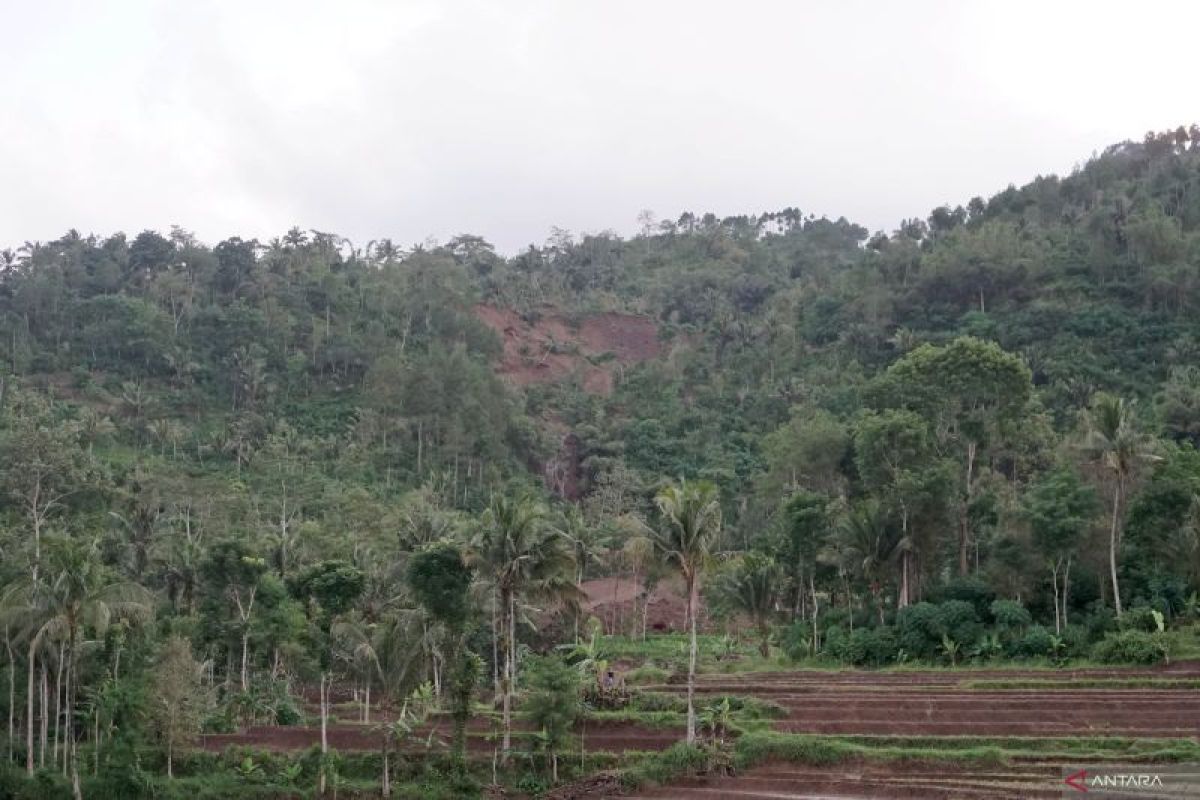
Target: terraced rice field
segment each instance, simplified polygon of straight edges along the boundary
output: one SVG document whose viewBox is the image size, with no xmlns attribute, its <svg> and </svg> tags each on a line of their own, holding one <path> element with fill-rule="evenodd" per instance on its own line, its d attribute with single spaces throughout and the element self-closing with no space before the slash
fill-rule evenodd
<svg viewBox="0 0 1200 800">
<path fill-rule="evenodd" d="M 873 673 L 803 671 L 700 677 L 699 689 L 702 693 L 741 694 L 772 700 L 788 709 L 788 717 L 775 725 L 777 730 L 795 733 L 1012 736 L 1079 736 L 1200 737 L 1200 692 L 1193 681 L 1200 677 L 1200 664 L 1191 664 L 1170 670 L 942 671 Z M 1038 683 L 1036 688 L 981 688 L 1004 683 Z M 679 686 L 660 686 L 658 690 L 682 691 Z M 1145 683 L 1135 688 L 1122 688 L 1121 683 Z"/>
<path fill-rule="evenodd" d="M 1023 755 L 1005 759 L 1002 764 L 978 768 L 907 761 L 850 761 L 826 768 L 773 761 L 730 777 L 695 778 L 629 795 L 636 798 L 736 798 L 740 800 L 800 800 L 804 798 L 996 798 L 1061 797 L 1063 768 L 1079 768 L 1073 756 L 1038 754 L 1038 741 L 1121 738 L 1200 740 L 1200 662 L 1158 669 L 1010 670 L 875 672 L 794 671 L 700 676 L 698 695 L 737 694 L 772 701 L 786 708 L 786 716 L 771 723 L 776 732 L 861 737 L 865 745 L 887 747 L 889 737 L 919 738 L 935 749 L 941 737 L 975 740 L 983 747 L 1012 742 Z M 662 750 L 681 738 L 681 730 L 625 723 L 592 721 L 586 729 L 588 751 L 620 753 Z M 214 751 L 237 745 L 286 750 L 309 748 L 320 742 L 319 727 L 257 727 L 235 734 L 205 736 L 201 746 Z M 340 750 L 376 750 L 380 739 L 371 726 L 343 721 L 329 727 L 330 746 Z M 469 728 L 468 749 L 482 755 L 497 747 L 489 720 L 475 719 Z M 1092 766 L 1121 757 L 1116 752 L 1086 761 Z M 656 691 L 684 692 L 682 685 L 646 687 Z M 441 722 L 434 735 L 449 737 L 449 723 Z M 572 796 L 597 798 L 617 795 L 606 791 Z M 515 735 L 514 746 L 522 749 L 525 730 Z"/>
<path fill-rule="evenodd" d="M 936 748 L 938 737 L 978 737 L 983 746 L 1008 737 L 1034 753 L 1039 740 L 1122 737 L 1200 740 L 1200 692 L 1196 687 L 1200 663 L 1151 670 L 977 670 L 874 673 L 805 671 L 704 677 L 699 681 L 701 694 L 746 694 L 773 701 L 787 708 L 787 716 L 773 725 L 780 732 L 869 736 L 872 743 L 886 746 L 886 736 L 925 737 Z M 1117 762 L 1119 756 L 1089 757 L 1083 762 L 1050 755 L 1012 757 L 1004 766 L 979 768 L 913 763 L 843 763 L 828 768 L 771 762 L 732 777 L 695 778 L 635 794 L 632 798 L 737 798 L 741 800 L 778 800 L 894 798 L 985 798 L 998 800 L 1064 797 L 1063 771 Z M 1190 789 L 1164 790 L 1153 796 L 1172 798 L 1196 797 L 1194 783 Z M 675 685 L 655 689 L 682 691 Z"/>
<path fill-rule="evenodd" d="M 682 734 L 680 730 L 645 727 L 630 723 L 588 722 L 585 734 L 586 747 L 590 751 L 617 753 L 662 750 L 679 740 Z M 269 726 L 254 726 L 237 733 L 203 735 L 198 743 L 204 749 L 219 752 L 230 746 L 249 747 L 283 751 L 306 749 L 320 744 L 320 728 L 316 725 L 283 727 Z M 381 735 L 373 726 L 359 723 L 338 723 L 329 726 L 327 734 L 330 748 L 343 751 L 375 751 L 381 748 Z M 487 720 L 475 720 L 468 726 L 467 749 L 472 752 L 491 752 L 498 744 L 498 740 L 488 737 L 492 729 Z M 443 722 L 421 728 L 412 739 L 420 748 L 431 733 L 438 739 L 449 740 L 451 733 L 450 722 Z M 531 726 L 517 722 L 512 745 L 519 750 L 524 748 L 526 736 L 532 732 Z"/>
<path fill-rule="evenodd" d="M 878 798 L 901 800 L 1035 800 L 1039 798 L 1063 798 L 1066 787 L 1059 766 L 1043 764 L 1018 764 L 1004 770 L 974 770 L 950 767 L 937 768 L 899 765 L 814 768 L 783 764 L 773 764 L 751 770 L 739 776 L 709 780 L 689 779 L 666 787 L 624 796 L 626 800 L 716 800 L 724 798 L 743 800 L 871 800 Z M 1189 787 L 1165 788 L 1155 795 L 1141 794 L 1135 796 L 1180 800 L 1196 797 L 1194 783 Z M 1099 794 L 1093 791 L 1092 796 L 1114 797 L 1131 795 Z"/>
</svg>

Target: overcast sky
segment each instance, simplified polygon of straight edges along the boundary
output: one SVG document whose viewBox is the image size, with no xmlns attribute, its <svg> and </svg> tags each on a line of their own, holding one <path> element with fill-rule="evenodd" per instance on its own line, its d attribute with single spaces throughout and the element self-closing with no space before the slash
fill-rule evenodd
<svg viewBox="0 0 1200 800">
<path fill-rule="evenodd" d="M 485 236 L 506 253 L 546 238 L 551 229 L 633 231 L 641 208 L 672 219 L 685 210 L 728 215 L 797 206 L 807 213 L 847 217 L 874 230 L 1050 172 L 1065 172 L 1107 144 L 1200 119 L 1196 47 L 1200 2 L 866 2 L 592 1 L 384 2 L 124 2 L 0 0 L 3 59 L 0 76 L 0 247 L 54 238 L 72 227 L 100 234 L 182 225 L 210 243 L 231 235 L 269 239 L 293 225 L 341 233 L 359 244 L 388 235 L 403 244 L 469 232 Z"/>
</svg>

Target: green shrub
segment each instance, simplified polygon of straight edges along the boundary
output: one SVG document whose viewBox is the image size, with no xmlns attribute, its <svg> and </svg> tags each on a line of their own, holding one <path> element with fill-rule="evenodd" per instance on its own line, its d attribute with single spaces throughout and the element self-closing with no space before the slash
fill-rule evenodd
<svg viewBox="0 0 1200 800">
<path fill-rule="evenodd" d="M 802 620 L 798 620 L 783 628 L 778 638 L 780 649 L 791 661 L 799 661 L 812 655 L 811 649 L 812 639 L 812 628 L 810 624 Z M 826 634 L 827 638 L 831 631 L 837 628 L 830 628 Z"/>
<path fill-rule="evenodd" d="M 948 600 L 937 605 L 937 616 L 940 634 L 965 647 L 978 641 L 984 631 L 974 604 L 965 600 Z"/>
<path fill-rule="evenodd" d="M 16 800 L 67 800 L 72 797 L 71 787 L 69 781 L 54 769 L 40 769 L 30 778 L 20 777 L 16 792 L 12 797 Z"/>
<path fill-rule="evenodd" d="M 1156 617 L 1155 610 L 1148 606 L 1137 606 L 1127 610 L 1118 621 L 1118 628 L 1122 631 L 1140 631 L 1148 633 L 1154 633 L 1159 631 L 1159 625 L 1158 621 L 1162 616 Z"/>
<path fill-rule="evenodd" d="M 1002 631 L 1017 631 L 1023 629 L 1032 623 L 1032 619 L 1030 613 L 1020 602 L 1006 599 L 997 599 L 990 604 L 990 615 L 996 627 Z"/>
<path fill-rule="evenodd" d="M 1034 625 L 1028 629 L 1023 637 L 1017 641 L 1015 648 L 1015 655 L 1030 658 L 1037 658 L 1051 656 L 1055 648 L 1055 635 L 1044 627 L 1039 625 Z"/>
<path fill-rule="evenodd" d="M 544 776 L 531 772 L 527 772 L 520 777 L 515 784 L 515 788 L 522 793 L 535 797 L 542 795 L 550 788 Z"/>
<path fill-rule="evenodd" d="M 827 647 L 832 655 L 843 663 L 859 666 L 880 666 L 894 661 L 897 656 L 897 642 L 894 629 L 890 626 L 869 628 L 859 628 L 848 634 L 838 629 L 838 635 L 827 638 Z"/>
<path fill-rule="evenodd" d="M 923 602 L 904 608 L 897 614 L 896 631 L 896 646 L 912 656 L 927 660 L 934 660 L 942 650 L 944 639 L 948 638 L 967 650 L 982 637 L 983 628 L 973 604 L 964 600 L 948 600 L 938 604 Z"/>
<path fill-rule="evenodd" d="M 994 601 L 996 593 L 984 580 L 975 576 L 966 576 L 952 579 L 933 593 L 930 599 L 939 605 L 943 605 L 947 602 L 954 601 L 966 602 L 971 605 L 977 619 L 985 619 L 988 615 L 990 608 Z"/>
<path fill-rule="evenodd" d="M 1163 636 L 1157 633 L 1150 633 L 1140 630 L 1125 630 L 1109 634 L 1093 648 L 1093 658 L 1103 663 L 1112 664 L 1151 664 L 1163 662 L 1168 657 L 1167 649 Z"/>
<path fill-rule="evenodd" d="M 938 606 L 928 602 L 922 602 L 907 607 L 899 611 L 896 618 L 896 633 L 897 645 L 913 658 L 933 659 L 941 645 L 942 635 Z"/>
<path fill-rule="evenodd" d="M 1087 655 L 1090 650 L 1093 641 L 1087 628 L 1081 625 L 1071 624 L 1062 629 L 1061 638 L 1064 645 L 1063 656 L 1069 658 L 1081 658 Z"/>
<path fill-rule="evenodd" d="M 662 784 L 689 775 L 699 774 L 708 770 L 710 762 L 710 751 L 703 747 L 679 742 L 662 751 L 645 757 L 632 767 L 622 773 L 622 782 L 626 787 L 633 788 L 648 784 Z"/>
</svg>

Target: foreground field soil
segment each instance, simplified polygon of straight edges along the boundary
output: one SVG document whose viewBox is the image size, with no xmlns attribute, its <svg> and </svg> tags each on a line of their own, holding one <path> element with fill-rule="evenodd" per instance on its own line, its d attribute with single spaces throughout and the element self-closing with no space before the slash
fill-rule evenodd
<svg viewBox="0 0 1200 800">
<path fill-rule="evenodd" d="M 1200 661 L 1149 669 L 971 669 L 874 672 L 802 670 L 699 676 L 699 705 L 720 694 L 753 697 L 782 706 L 784 715 L 763 724 L 776 733 L 800 734 L 850 745 L 862 751 L 832 764 L 767 757 L 764 762 L 726 774 L 681 778 L 661 786 L 622 791 L 611 783 L 565 789 L 560 798 L 742 798 L 746 800 L 796 800 L 800 798 L 1021 798 L 1060 797 L 1064 771 L 1108 763 L 1135 763 L 1147 766 L 1170 758 L 1169 747 L 1181 740 L 1200 741 Z M 682 738 L 682 727 L 615 720 L 589 720 L 584 733 L 588 752 L 623 756 L 664 750 Z M 211 752 L 237 745 L 283 751 L 305 749 L 320 743 L 319 727 L 252 727 L 239 733 L 204 736 L 201 746 Z M 342 721 L 329 726 L 330 746 L 343 751 L 377 751 L 380 738 L 373 725 L 387 715 L 377 710 L 372 725 Z M 491 719 L 475 718 L 469 726 L 468 748 L 477 758 L 490 759 L 496 743 Z M 423 729 L 422 736 L 448 737 L 450 724 L 443 720 Z M 513 745 L 520 750 L 530 749 L 529 726 L 520 724 Z M 645 687 L 650 691 L 682 693 L 685 687 L 674 683 Z"/>
<path fill-rule="evenodd" d="M 898 765 L 840 765 L 836 767 L 819 768 L 782 764 L 772 764 L 756 768 L 734 777 L 711 779 L 688 779 L 669 786 L 627 795 L 627 800 L 691 800 L 695 798 L 739 798 L 743 800 L 892 800 L 1017 800 L 1063 797 L 1063 771 L 1059 764 L 1019 763 L 1003 769 L 973 769 L 954 766 Z M 1183 799 L 1195 796 L 1182 789 L 1178 794 L 1165 791 L 1153 797 Z"/>
<path fill-rule="evenodd" d="M 826 766 L 771 762 L 731 776 L 688 778 L 663 787 L 633 793 L 634 798 L 742 798 L 746 800 L 798 800 L 802 798 L 1061 798 L 1064 771 L 1107 763 L 1154 763 L 1155 757 L 1125 757 L 1100 749 L 1089 755 L 1084 741 L 1119 737 L 1142 739 L 1197 739 L 1200 735 L 1200 692 L 1196 688 L 1200 664 L 1190 662 L 1157 669 L 1003 670 L 923 671 L 878 673 L 805 671 L 702 677 L 701 694 L 740 693 L 771 700 L 787 708 L 787 717 L 774 723 L 775 730 L 794 733 L 853 735 L 865 745 L 887 750 L 891 741 L 911 743 L 918 737 L 934 749 L 943 743 L 977 740 L 980 746 L 1007 745 L 1028 754 L 1004 757 L 1001 765 L 971 766 L 950 761 L 929 763 L 895 760 L 847 762 Z M 1051 742 L 1080 741 L 1080 755 L 1063 759 Z M 1158 797 L 1189 797 L 1165 789 Z M 1039 755 L 1039 740 L 1047 745 Z"/>
<path fill-rule="evenodd" d="M 794 733 L 1013 736 L 1083 736 L 1200 737 L 1200 663 L 1191 662 L 1153 670 L 1090 669 L 1070 670 L 983 670 L 884 672 L 879 673 L 804 671 L 702 676 L 697 690 L 706 694 L 743 694 L 774 701 L 788 709 L 788 718 L 776 722 L 776 730 Z M 656 689 L 680 691 L 679 686 L 663 686 Z"/>
</svg>

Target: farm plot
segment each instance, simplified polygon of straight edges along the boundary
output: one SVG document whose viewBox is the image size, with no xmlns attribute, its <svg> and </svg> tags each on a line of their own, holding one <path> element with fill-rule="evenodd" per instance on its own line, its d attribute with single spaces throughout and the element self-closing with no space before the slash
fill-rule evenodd
<svg viewBox="0 0 1200 800">
<path fill-rule="evenodd" d="M 1015 670 L 925 671 L 874 673 L 809 671 L 701 676 L 697 688 L 703 694 L 743 694 L 771 700 L 789 710 L 786 718 L 775 722 L 776 730 L 793 733 L 1012 736 L 1108 736 L 1189 738 L 1200 736 L 1200 692 L 1195 681 L 1200 678 L 1200 664 L 1191 663 L 1166 670 Z M 682 691 L 679 686 L 660 686 L 660 691 Z"/>
</svg>

